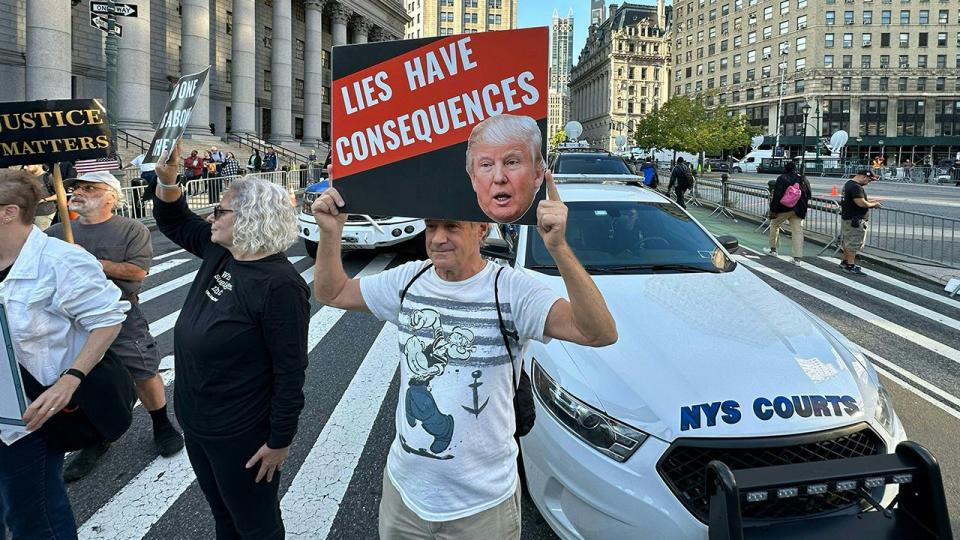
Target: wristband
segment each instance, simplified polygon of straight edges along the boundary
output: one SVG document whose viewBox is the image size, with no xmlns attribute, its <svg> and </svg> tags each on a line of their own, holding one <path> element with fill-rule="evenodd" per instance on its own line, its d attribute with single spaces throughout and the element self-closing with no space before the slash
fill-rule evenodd
<svg viewBox="0 0 960 540">
<path fill-rule="evenodd" d="M 74 368 L 70 368 L 65 370 L 60 374 L 60 378 L 61 378 L 67 375 L 71 375 L 79 379 L 81 383 L 85 380 L 86 374 L 79 370 Z"/>
<path fill-rule="evenodd" d="M 171 185 L 158 181 L 156 185 L 162 189 L 172 190 L 175 189 L 180 189 L 181 187 L 179 184 L 175 183 Z"/>
</svg>

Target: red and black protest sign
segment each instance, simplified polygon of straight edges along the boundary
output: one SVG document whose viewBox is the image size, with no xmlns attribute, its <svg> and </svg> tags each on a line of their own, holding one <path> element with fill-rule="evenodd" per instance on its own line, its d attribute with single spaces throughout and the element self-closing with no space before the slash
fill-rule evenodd
<svg viewBox="0 0 960 540">
<path fill-rule="evenodd" d="M 40 164 L 101 158 L 112 155 L 113 151 L 106 111 L 97 99 L 76 99 L 72 100 L 47 100 L 0 103 L 0 167 Z"/>
<path fill-rule="evenodd" d="M 532 28 L 420 39 L 340 46 L 333 48 L 332 143 L 334 185 L 343 195 L 350 213 L 480 221 L 536 223 L 534 202 L 544 199 L 543 179 L 547 106 L 548 28 Z"/>
</svg>

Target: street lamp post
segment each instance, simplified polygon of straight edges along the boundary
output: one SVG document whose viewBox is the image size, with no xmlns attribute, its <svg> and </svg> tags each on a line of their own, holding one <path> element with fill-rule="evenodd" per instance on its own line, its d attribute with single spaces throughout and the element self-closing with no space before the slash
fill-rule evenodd
<svg viewBox="0 0 960 540">
<path fill-rule="evenodd" d="M 805 161 L 807 133 L 807 124 L 810 110 L 810 106 L 805 102 L 801 109 L 803 113 L 804 122 L 803 131 L 802 143 L 801 148 L 801 174 L 805 174 Z"/>
<path fill-rule="evenodd" d="M 105 40 L 106 86 L 106 107 L 111 136 L 111 145 L 115 150 L 117 146 L 117 109 L 118 105 L 117 86 L 118 38 L 115 34 L 116 27 L 115 0 L 108 0 L 107 25 L 107 34 Z"/>
<path fill-rule="evenodd" d="M 781 129 L 781 125 L 782 107 L 784 91 L 785 79 L 787 68 L 787 63 L 786 60 L 777 64 L 780 71 L 780 80 L 778 88 L 778 99 L 777 108 L 776 129 L 774 154 L 775 158 L 779 149 L 779 145 Z M 781 57 L 786 57 L 788 53 L 786 47 L 780 49 L 779 53 Z"/>
</svg>

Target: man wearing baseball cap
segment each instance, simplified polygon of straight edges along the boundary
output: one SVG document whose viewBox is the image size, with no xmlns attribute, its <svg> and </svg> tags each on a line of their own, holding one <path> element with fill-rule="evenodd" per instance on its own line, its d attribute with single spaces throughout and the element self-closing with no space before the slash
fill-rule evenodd
<svg viewBox="0 0 960 540">
<path fill-rule="evenodd" d="M 866 185 L 879 178 L 870 170 L 865 168 L 857 172 L 855 176 L 844 185 L 841 202 L 841 242 L 843 253 L 840 266 L 843 271 L 857 275 L 863 275 L 861 267 L 855 264 L 856 253 L 864 247 L 868 224 L 868 213 L 870 208 L 881 208 L 880 200 L 868 199 L 864 189 Z"/>
<path fill-rule="evenodd" d="M 75 242 L 96 257 L 103 267 L 104 272 L 122 291 L 122 299 L 130 302 L 131 308 L 118 336 L 110 348 L 124 363 L 134 379 L 138 396 L 152 418 L 155 443 L 161 456 L 168 457 L 175 454 L 183 447 L 183 438 L 168 419 L 163 381 L 158 374 L 160 360 L 158 344 L 149 331 L 149 325 L 138 304 L 138 294 L 152 262 L 153 254 L 150 231 L 140 221 L 113 214 L 114 207 L 123 201 L 120 183 L 110 172 L 103 171 L 89 173 L 63 181 L 66 189 L 73 194 L 68 209 L 79 214 L 79 218 L 71 222 Z M 108 450 L 109 444 L 83 449 L 64 470 L 64 479 L 69 482 L 80 479 L 91 471 L 100 457 Z M 55 224 L 46 231 L 48 235 L 63 239 L 62 224 Z"/>
</svg>

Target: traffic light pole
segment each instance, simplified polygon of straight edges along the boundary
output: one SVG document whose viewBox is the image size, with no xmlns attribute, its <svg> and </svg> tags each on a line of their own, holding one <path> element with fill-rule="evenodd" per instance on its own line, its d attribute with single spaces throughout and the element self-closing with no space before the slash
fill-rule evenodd
<svg viewBox="0 0 960 540">
<path fill-rule="evenodd" d="M 117 116 L 118 100 L 117 96 L 118 46 L 118 38 L 115 33 L 116 27 L 115 0 L 108 0 L 108 10 L 107 19 L 108 25 L 105 43 L 106 81 L 106 106 L 111 136 L 111 145 L 115 150 L 117 146 Z"/>
</svg>

